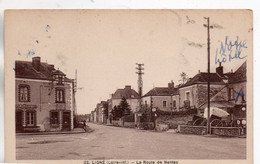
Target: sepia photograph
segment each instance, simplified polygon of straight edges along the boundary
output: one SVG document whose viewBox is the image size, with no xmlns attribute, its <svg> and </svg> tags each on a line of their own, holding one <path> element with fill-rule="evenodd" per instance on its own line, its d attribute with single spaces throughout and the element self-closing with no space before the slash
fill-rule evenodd
<svg viewBox="0 0 260 164">
<path fill-rule="evenodd" d="M 185 163 L 185 160 L 205 160 L 210 162 L 231 160 L 237 163 L 252 163 L 253 139 L 253 98 L 253 10 L 175 10 L 171 9 L 135 10 L 5 10 L 5 106 L 6 161 L 19 163 L 49 160 L 75 160 L 79 163 L 93 164 L 125 161 L 125 164 L 172 164 Z"/>
</svg>

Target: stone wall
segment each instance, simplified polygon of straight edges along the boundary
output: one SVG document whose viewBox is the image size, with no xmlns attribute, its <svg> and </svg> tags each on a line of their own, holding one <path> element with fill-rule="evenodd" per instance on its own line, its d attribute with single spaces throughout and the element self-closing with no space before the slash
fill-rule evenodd
<svg viewBox="0 0 260 164">
<path fill-rule="evenodd" d="M 178 125 L 184 125 L 188 123 L 190 121 L 192 121 L 193 117 L 193 115 L 177 115 L 169 116 L 171 115 L 167 115 L 165 116 L 159 116 L 156 120 L 156 124 L 166 124 L 168 125 L 170 129 L 174 129 L 178 128 Z"/>
<path fill-rule="evenodd" d="M 169 130 L 169 126 L 166 124 L 156 124 L 156 128 L 155 126 L 156 131 L 168 131 Z"/>
<path fill-rule="evenodd" d="M 228 136 L 238 136 L 242 135 L 242 128 L 240 127 L 212 127 L 211 130 L 211 134 L 215 135 Z M 178 128 L 178 132 L 184 134 L 189 134 L 204 135 L 206 134 L 207 128 L 206 126 L 197 126 L 183 125 L 179 125 Z"/>
<path fill-rule="evenodd" d="M 130 128 L 134 128 L 135 126 L 135 122 L 124 122 L 123 126 L 126 127 Z"/>
<path fill-rule="evenodd" d="M 178 128 L 178 132 L 184 134 L 191 134 L 202 135 L 206 134 L 207 127 L 205 126 L 195 126 L 183 125 L 179 125 Z"/>
<path fill-rule="evenodd" d="M 211 129 L 211 133 L 216 135 L 227 136 L 238 136 L 242 135 L 242 128 L 240 127 L 212 127 Z"/>
<path fill-rule="evenodd" d="M 153 130 L 154 128 L 154 122 L 140 122 L 138 125 L 139 130 L 140 129 L 147 130 Z"/>
</svg>

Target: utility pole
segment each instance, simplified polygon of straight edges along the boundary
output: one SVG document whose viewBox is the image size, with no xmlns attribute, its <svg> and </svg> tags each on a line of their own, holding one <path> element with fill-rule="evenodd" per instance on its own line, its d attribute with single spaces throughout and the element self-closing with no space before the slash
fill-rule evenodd
<svg viewBox="0 0 260 164">
<path fill-rule="evenodd" d="M 143 84 L 142 76 L 144 73 L 143 74 L 144 67 L 143 69 L 144 64 L 142 64 L 136 63 L 137 67 L 136 68 L 137 72 L 135 73 L 138 74 L 138 83 L 137 81 L 138 87 L 138 92 L 140 97 L 139 104 L 139 109 L 141 112 L 142 108 L 142 97 L 141 99 L 142 94 Z M 136 115 L 135 118 L 135 126 L 139 126 L 140 118 L 140 117 Z"/>
<path fill-rule="evenodd" d="M 75 70 L 75 79 L 73 79 L 73 88 L 72 86 L 73 92 L 73 100 L 74 110 L 74 114 L 77 115 L 77 113 L 76 100 L 75 95 L 77 91 L 77 70 Z"/>
<path fill-rule="evenodd" d="M 142 90 L 143 86 L 142 75 L 144 74 L 143 69 L 144 71 L 143 65 L 144 67 L 144 64 L 140 64 L 136 63 L 137 67 L 136 66 L 137 71 L 136 74 L 138 74 L 138 92 L 141 98 L 142 94 Z"/>
<path fill-rule="evenodd" d="M 210 134 L 211 133 L 210 130 L 211 132 L 210 128 L 211 130 L 210 123 L 210 28 L 213 28 L 213 26 L 210 26 L 210 19 L 209 17 L 205 17 L 203 18 L 207 20 L 207 24 L 203 24 L 205 25 L 203 26 L 207 28 L 207 46 L 208 62 L 208 81 L 207 85 L 208 91 L 208 95 L 207 100 L 208 104 L 207 111 L 208 109 L 207 122 L 207 134 Z"/>
</svg>

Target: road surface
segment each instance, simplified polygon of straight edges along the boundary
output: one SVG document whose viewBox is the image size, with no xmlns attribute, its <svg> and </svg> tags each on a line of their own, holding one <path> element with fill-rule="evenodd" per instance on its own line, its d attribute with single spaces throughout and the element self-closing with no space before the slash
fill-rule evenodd
<svg viewBox="0 0 260 164">
<path fill-rule="evenodd" d="M 246 159 L 246 138 L 240 138 L 209 137 L 203 136 L 177 134 L 165 132 L 156 132 L 125 128 L 93 124 L 89 123 L 88 125 L 94 130 L 92 133 L 68 134 L 44 135 L 17 135 L 16 139 L 17 143 L 17 159 L 20 160 L 24 159 L 51 160 L 64 160 L 69 159 L 80 160 L 119 159 Z"/>
</svg>

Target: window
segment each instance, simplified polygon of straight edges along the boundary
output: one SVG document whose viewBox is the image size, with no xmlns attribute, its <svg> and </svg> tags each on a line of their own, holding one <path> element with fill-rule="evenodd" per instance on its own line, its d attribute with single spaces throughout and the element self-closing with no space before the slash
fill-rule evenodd
<svg viewBox="0 0 260 164">
<path fill-rule="evenodd" d="M 176 100 L 173 100 L 173 108 L 176 108 Z"/>
<path fill-rule="evenodd" d="M 28 126 L 32 126 L 36 125 L 36 112 L 34 111 L 27 111 L 26 114 L 26 125 Z"/>
<path fill-rule="evenodd" d="M 65 93 L 64 89 L 60 88 L 57 88 L 56 91 L 56 103 L 64 103 L 65 101 Z"/>
<path fill-rule="evenodd" d="M 58 83 L 58 85 L 62 85 L 63 83 L 63 76 L 62 75 L 58 75 L 57 79 Z"/>
<path fill-rule="evenodd" d="M 30 94 L 29 96 L 30 89 L 29 91 L 30 87 L 27 85 L 22 85 L 24 84 L 20 85 L 19 86 L 19 92 L 18 90 L 19 100 L 21 102 L 29 102 L 30 100 Z"/>
<path fill-rule="evenodd" d="M 229 100 L 233 100 L 234 98 L 234 89 L 233 88 L 229 88 L 229 94 L 228 92 L 229 98 Z"/>
<path fill-rule="evenodd" d="M 163 101 L 163 107 L 166 107 L 167 105 L 167 101 Z"/>
<path fill-rule="evenodd" d="M 59 113 L 55 111 L 56 112 L 50 112 L 50 123 L 53 124 L 59 124 Z"/>
<path fill-rule="evenodd" d="M 186 100 L 190 101 L 190 92 L 186 92 L 185 95 L 186 93 Z"/>
</svg>

